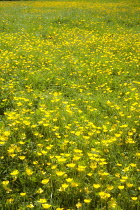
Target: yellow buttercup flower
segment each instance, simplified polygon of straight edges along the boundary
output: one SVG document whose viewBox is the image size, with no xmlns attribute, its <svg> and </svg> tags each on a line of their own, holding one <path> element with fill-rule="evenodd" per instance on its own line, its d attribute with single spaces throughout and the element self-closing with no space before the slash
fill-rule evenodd
<svg viewBox="0 0 140 210">
<path fill-rule="evenodd" d="M 24 160 L 25 158 L 25 156 L 18 156 L 20 160 Z"/>
<path fill-rule="evenodd" d="M 68 159 L 65 158 L 58 158 L 57 161 L 61 163 L 67 162 L 65 161 Z"/>
<path fill-rule="evenodd" d="M 128 186 L 126 187 L 130 187 L 130 188 L 134 185 L 130 183 L 125 184 Z"/>
<path fill-rule="evenodd" d="M 65 183 L 66 184 L 62 184 L 62 188 L 66 189 L 64 188 L 68 188 L 69 185 Z"/>
<path fill-rule="evenodd" d="M 120 190 L 125 188 L 123 187 L 125 186 L 121 185 L 117 187 L 119 188 L 117 189 L 121 189 Z"/>
<path fill-rule="evenodd" d="M 45 191 L 41 188 L 40 188 L 35 192 L 40 194 Z"/>
<path fill-rule="evenodd" d="M 96 189 L 100 188 L 101 185 L 99 184 L 93 184 L 93 187 Z"/>
<path fill-rule="evenodd" d="M 100 197 L 103 199 L 109 198 L 111 195 L 109 193 L 103 192 L 99 192 Z"/>
<path fill-rule="evenodd" d="M 26 207 L 30 208 L 34 208 L 34 206 L 31 202 L 28 206 L 27 204 Z"/>
<path fill-rule="evenodd" d="M 67 178 L 66 181 L 68 182 L 72 182 L 73 180 L 73 178 Z"/>
<path fill-rule="evenodd" d="M 69 166 L 67 167 L 74 168 L 76 164 L 74 163 L 70 163 L 66 165 Z"/>
<path fill-rule="evenodd" d="M 3 181 L 2 184 L 5 186 L 9 184 L 9 183 L 8 179 L 7 181 Z"/>
<path fill-rule="evenodd" d="M 40 182 L 43 184 L 47 184 L 49 181 L 49 179 L 44 179 Z"/>
<path fill-rule="evenodd" d="M 20 193 L 21 196 L 25 196 L 27 194 L 25 193 Z"/>
<path fill-rule="evenodd" d="M 37 201 L 40 203 L 42 203 L 42 204 L 47 202 L 48 201 L 44 198 Z"/>
<path fill-rule="evenodd" d="M 57 176 L 62 176 L 66 173 L 62 171 L 58 171 L 56 172 Z"/>
<path fill-rule="evenodd" d="M 78 202 L 76 205 L 77 209 L 78 208 L 82 207 L 82 203 Z"/>
<path fill-rule="evenodd" d="M 26 168 L 26 170 L 25 170 L 27 175 L 31 176 L 33 173 L 33 172 L 30 168 Z"/>
<path fill-rule="evenodd" d="M 86 166 L 83 166 L 79 165 L 77 169 L 77 170 L 81 172 L 81 171 L 85 171 Z"/>
<path fill-rule="evenodd" d="M 131 197 L 132 200 L 135 201 L 139 198 L 136 197 Z"/>
<path fill-rule="evenodd" d="M 15 170 L 9 174 L 13 175 L 11 176 L 15 176 L 19 174 L 19 171 L 17 170 Z"/>
<path fill-rule="evenodd" d="M 91 199 L 84 199 L 85 204 L 86 203 L 90 203 L 91 201 Z"/>
<path fill-rule="evenodd" d="M 114 190 L 114 186 L 108 185 L 107 184 L 107 189 L 111 191 L 113 188 Z"/>
<path fill-rule="evenodd" d="M 93 173 L 89 173 L 86 175 L 91 176 L 93 175 Z"/>
<path fill-rule="evenodd" d="M 47 204 L 43 203 L 42 206 L 44 209 L 48 209 L 52 206 L 51 205 L 46 203 Z"/>
</svg>

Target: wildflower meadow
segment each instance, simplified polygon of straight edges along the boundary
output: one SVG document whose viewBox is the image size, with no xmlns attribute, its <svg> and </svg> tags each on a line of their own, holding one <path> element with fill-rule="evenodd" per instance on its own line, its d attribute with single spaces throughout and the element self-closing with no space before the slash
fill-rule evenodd
<svg viewBox="0 0 140 210">
<path fill-rule="evenodd" d="M 140 106 L 140 60 L 140 0 L 95 0 L 53 1 L 0 1 L 0 105 L 0 210 L 42 210 L 46 209 L 53 210 L 140 210 L 140 120 L 139 116 Z"/>
</svg>

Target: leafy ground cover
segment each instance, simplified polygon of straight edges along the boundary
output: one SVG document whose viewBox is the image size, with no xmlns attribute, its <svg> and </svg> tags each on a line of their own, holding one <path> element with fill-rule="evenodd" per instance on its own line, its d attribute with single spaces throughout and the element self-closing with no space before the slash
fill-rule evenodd
<svg viewBox="0 0 140 210">
<path fill-rule="evenodd" d="M 0 129 L 1 133 L 0 142 L 0 210 L 26 210 L 31 209 L 40 210 L 44 209 L 59 210 L 77 209 L 82 210 L 129 210 L 138 210 L 140 203 L 140 169 L 139 160 L 140 156 L 139 127 L 139 93 L 140 89 L 139 70 L 139 25 L 140 21 L 139 16 L 140 4 L 136 1 L 102 1 L 76 1 L 12 2 L 0 2 L 0 36 L 1 50 L 0 63 L 1 67 L 0 74 L 0 84 L 1 88 L 0 95 Z"/>
</svg>

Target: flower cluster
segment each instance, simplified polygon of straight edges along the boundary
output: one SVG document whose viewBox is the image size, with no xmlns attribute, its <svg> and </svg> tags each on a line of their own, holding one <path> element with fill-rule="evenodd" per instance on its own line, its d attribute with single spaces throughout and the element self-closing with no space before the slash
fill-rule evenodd
<svg viewBox="0 0 140 210">
<path fill-rule="evenodd" d="M 140 156 L 139 143 L 139 90 L 140 86 L 139 75 L 139 21 L 138 17 L 139 3 L 135 4 L 132 0 L 125 2 L 120 0 L 115 3 L 105 3 L 86 1 L 72 1 L 20 2 L 13 1 L 0 3 L 1 15 L 0 32 L 1 52 L 0 61 L 1 65 L 0 80 L 1 91 L 0 96 L 0 184 L 0 195 L 1 199 L 0 209 L 26 210 L 31 209 L 39 210 L 48 209 L 58 210 L 95 209 L 121 209 L 125 210 L 129 208 L 133 210 L 138 209 L 140 204 L 139 167 Z"/>
</svg>

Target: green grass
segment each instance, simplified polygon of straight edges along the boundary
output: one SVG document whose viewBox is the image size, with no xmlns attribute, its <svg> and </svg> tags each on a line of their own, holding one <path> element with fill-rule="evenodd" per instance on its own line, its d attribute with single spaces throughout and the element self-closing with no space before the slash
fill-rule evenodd
<svg viewBox="0 0 140 210">
<path fill-rule="evenodd" d="M 139 14 L 140 5 L 138 1 L 103 0 L 97 1 L 66 1 L 19 1 L 0 2 L 0 35 L 1 51 L 0 62 L 1 66 L 0 75 L 0 158 L 0 210 L 26 210 L 31 209 L 40 210 L 44 209 L 59 210 L 129 210 L 139 210 L 140 200 L 139 192 L 140 188 L 140 169 L 139 160 L 140 156 L 139 99 L 140 82 L 139 77 L 139 25 L 140 21 Z"/>
</svg>

